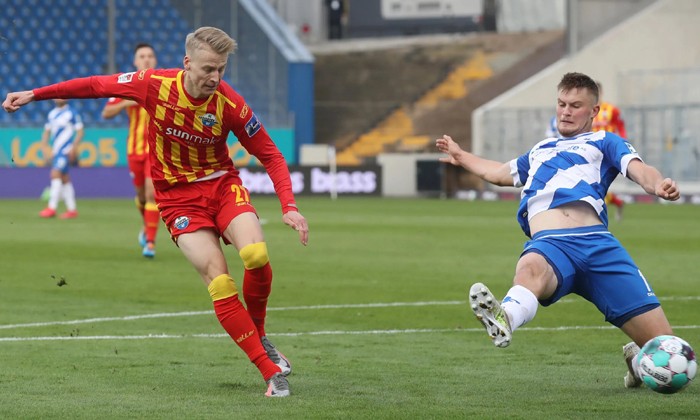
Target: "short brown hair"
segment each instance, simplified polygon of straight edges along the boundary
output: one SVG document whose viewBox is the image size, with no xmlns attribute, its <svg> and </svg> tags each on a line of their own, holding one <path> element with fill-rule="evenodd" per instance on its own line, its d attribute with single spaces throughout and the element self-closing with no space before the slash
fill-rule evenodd
<svg viewBox="0 0 700 420">
<path fill-rule="evenodd" d="M 588 76 L 582 73 L 570 72 L 564 75 L 558 86 L 559 91 L 567 92 L 573 89 L 587 89 L 595 98 L 594 105 L 599 101 L 599 91 L 598 86 L 594 80 Z"/>
<path fill-rule="evenodd" d="M 194 32 L 189 34 L 186 38 L 186 55 L 191 56 L 194 52 L 194 51 L 206 46 L 216 53 L 223 54 L 233 53 L 237 45 L 235 40 L 231 38 L 223 31 L 217 28 L 211 27 L 201 27 Z"/>
<path fill-rule="evenodd" d="M 150 48 L 153 52 L 155 56 L 155 51 L 153 47 L 153 46 L 146 42 L 141 42 L 137 43 L 134 49 L 134 54 L 135 54 L 142 48 Z"/>
</svg>

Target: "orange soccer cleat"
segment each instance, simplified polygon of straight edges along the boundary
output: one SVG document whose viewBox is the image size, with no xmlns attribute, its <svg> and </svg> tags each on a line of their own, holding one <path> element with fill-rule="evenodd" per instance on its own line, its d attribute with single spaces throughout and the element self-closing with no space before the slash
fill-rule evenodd
<svg viewBox="0 0 700 420">
<path fill-rule="evenodd" d="M 73 210 L 69 210 L 59 216 L 60 219 L 65 219 L 76 218 L 78 215 L 77 211 Z"/>
<path fill-rule="evenodd" d="M 47 218 L 53 217 L 56 215 L 56 211 L 55 210 L 50 208 L 49 206 L 39 213 L 40 217 Z"/>
</svg>

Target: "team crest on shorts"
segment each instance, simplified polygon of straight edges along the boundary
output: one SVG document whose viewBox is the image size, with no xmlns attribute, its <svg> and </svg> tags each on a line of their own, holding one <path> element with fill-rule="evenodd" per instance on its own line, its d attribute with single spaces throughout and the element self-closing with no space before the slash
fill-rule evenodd
<svg viewBox="0 0 700 420">
<path fill-rule="evenodd" d="M 174 223 L 174 227 L 178 229 L 185 229 L 189 224 L 189 220 L 190 222 L 191 218 L 183 216 L 176 218 L 175 222 Z"/>
<path fill-rule="evenodd" d="M 199 117 L 202 122 L 203 125 L 208 127 L 212 127 L 213 126 L 218 122 L 216 118 L 213 114 L 209 113 L 208 113 Z"/>
</svg>

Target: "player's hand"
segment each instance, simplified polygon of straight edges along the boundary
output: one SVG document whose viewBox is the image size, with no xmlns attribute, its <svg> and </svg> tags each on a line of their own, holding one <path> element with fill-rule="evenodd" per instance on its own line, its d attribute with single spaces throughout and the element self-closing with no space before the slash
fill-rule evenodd
<svg viewBox="0 0 700 420">
<path fill-rule="evenodd" d="M 308 235 L 309 231 L 308 226 L 306 220 L 299 212 L 295 211 L 290 211 L 285 213 L 283 217 L 283 222 L 294 229 L 299 232 L 302 244 L 306 246 L 308 242 Z"/>
<path fill-rule="evenodd" d="M 6 99 L 3 103 L 3 107 L 6 112 L 11 113 L 18 111 L 20 107 L 32 102 L 34 99 L 34 95 L 33 91 L 25 91 L 21 92 L 13 92 L 8 94 Z"/>
<path fill-rule="evenodd" d="M 655 191 L 656 195 L 666 200 L 670 201 L 674 201 L 678 200 L 680 196 L 680 192 L 676 184 L 676 182 L 669 178 L 667 178 L 657 183 L 655 187 Z"/>
<path fill-rule="evenodd" d="M 442 139 L 436 139 L 436 145 L 439 150 L 449 155 L 449 157 L 443 158 L 440 159 L 440 162 L 450 163 L 456 166 L 460 166 L 458 159 L 459 154 L 463 152 L 462 150 L 456 142 L 454 142 L 450 136 L 444 135 Z"/>
</svg>

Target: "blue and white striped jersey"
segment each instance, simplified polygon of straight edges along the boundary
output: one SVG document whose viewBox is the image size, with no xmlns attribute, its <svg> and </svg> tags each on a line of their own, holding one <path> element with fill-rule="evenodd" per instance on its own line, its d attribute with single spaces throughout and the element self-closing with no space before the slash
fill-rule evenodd
<svg viewBox="0 0 700 420">
<path fill-rule="evenodd" d="M 525 234 L 530 237 L 529 221 L 539 213 L 571 202 L 582 201 L 589 203 L 597 212 L 602 222 L 607 228 L 608 222 L 607 211 L 604 199 L 611 184 L 620 172 L 626 177 L 629 162 L 633 159 L 641 159 L 630 143 L 616 134 L 602 131 L 596 133 L 588 132 L 572 138 L 547 139 L 537 144 L 526 154 L 509 162 L 515 187 L 523 187 L 518 214 L 518 220 Z"/>
<path fill-rule="evenodd" d="M 67 153 L 71 150 L 76 131 L 83 128 L 82 120 L 79 114 L 72 108 L 68 105 L 53 109 L 49 112 L 45 126 L 45 130 L 50 130 L 52 143 L 52 152 L 54 156 Z"/>
</svg>

